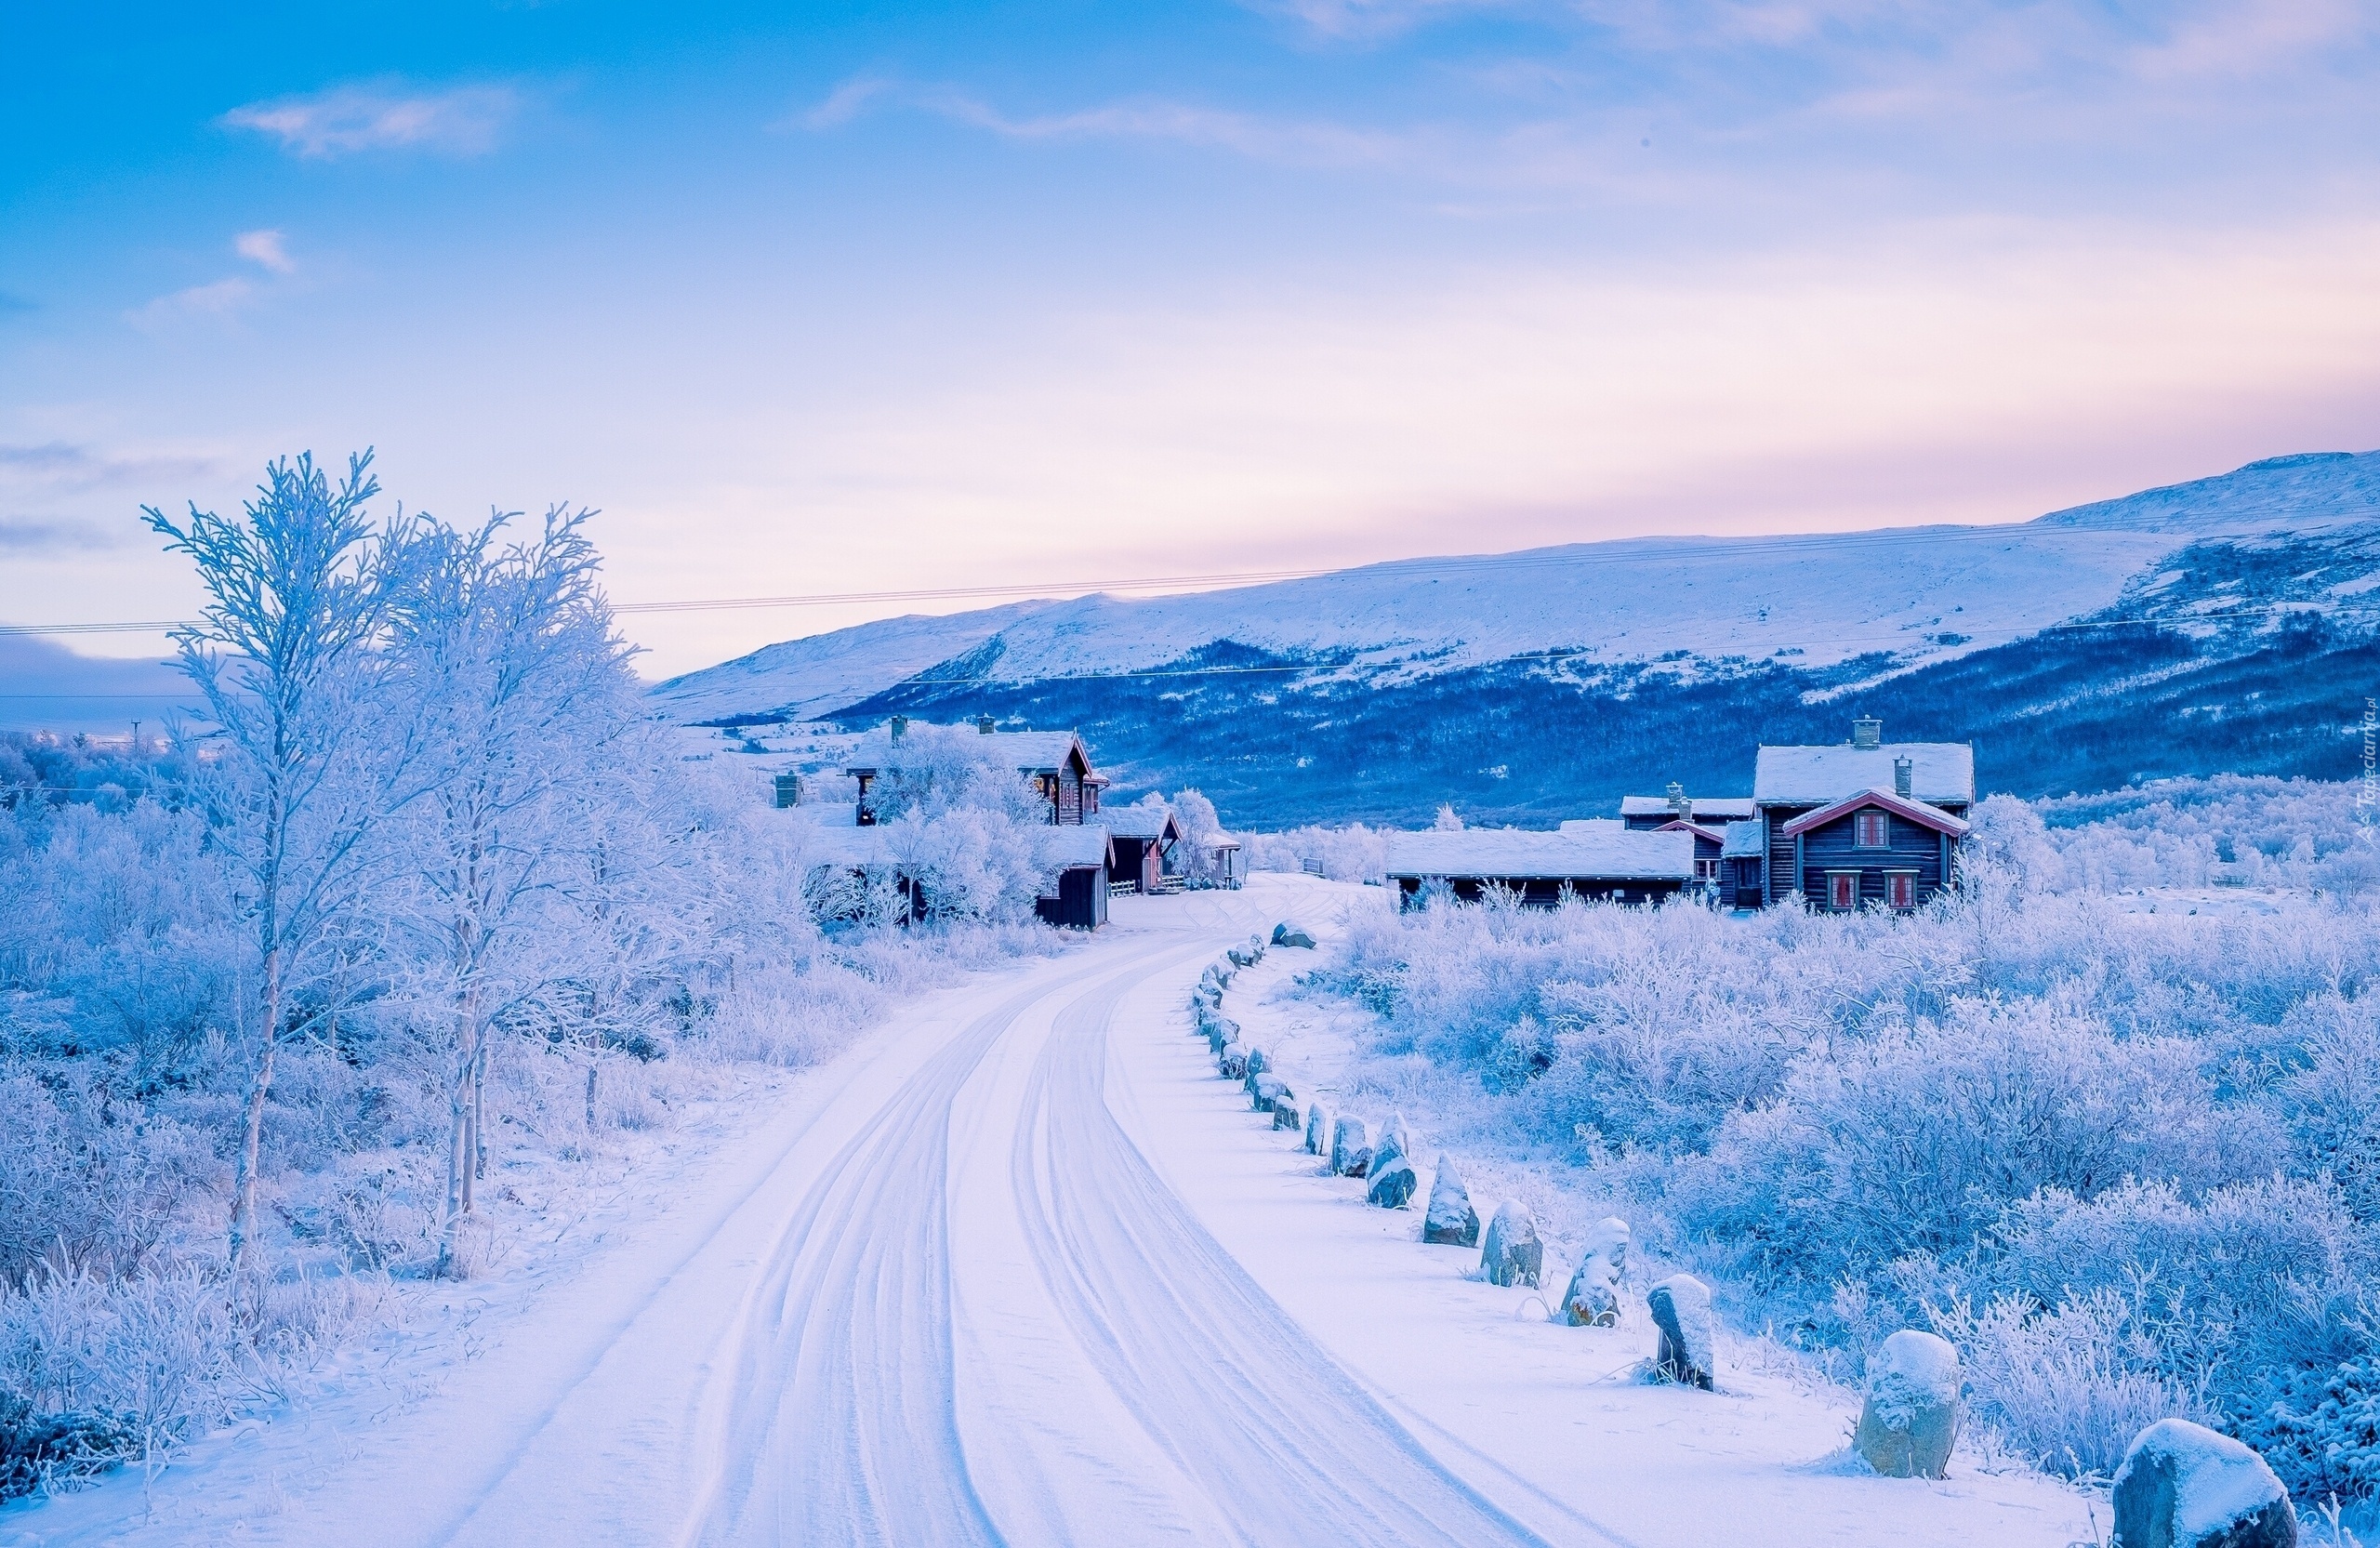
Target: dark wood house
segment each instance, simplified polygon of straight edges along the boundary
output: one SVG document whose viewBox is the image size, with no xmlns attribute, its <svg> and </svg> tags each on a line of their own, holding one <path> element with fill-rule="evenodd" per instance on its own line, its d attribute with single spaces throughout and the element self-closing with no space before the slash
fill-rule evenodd
<svg viewBox="0 0 2380 1548">
<path fill-rule="evenodd" d="M 1813 908 L 1844 912 L 1865 907 L 1914 908 L 1954 881 L 1956 847 L 1968 833 L 1966 815 L 1975 799 L 1971 744 L 1884 743 L 1877 720 L 1856 720 L 1851 743 L 1830 747 L 1764 747 L 1759 749 L 1753 787 L 1763 848 L 1759 899 L 1772 904 L 1798 894 Z"/>
<path fill-rule="evenodd" d="M 1675 897 L 1694 883 L 1694 840 L 1686 832 L 1633 832 L 1618 822 L 1567 823 L 1559 833 L 1506 829 L 1458 829 L 1396 833 L 1388 838 L 1385 871 L 1403 908 L 1416 906 L 1429 887 L 1442 885 L 1460 901 L 1474 902 L 1497 890 L 1525 906 L 1551 907 L 1570 897 L 1646 905 Z"/>
<path fill-rule="evenodd" d="M 1078 826 L 1099 815 L 1101 793 L 1109 782 L 1091 768 L 1083 741 L 1074 732 L 1000 731 L 986 718 L 976 722 L 976 734 L 995 740 L 987 744 L 1002 761 L 1012 762 L 1045 806 L 1050 823 L 1059 826 Z M 888 722 L 882 738 L 869 738 L 846 771 L 858 784 L 858 823 L 870 827 L 878 820 L 872 791 L 886 774 L 901 768 L 902 742 L 910 726 L 906 718 L 894 715 Z"/>
<path fill-rule="evenodd" d="M 1110 891 L 1146 893 L 1157 892 L 1165 877 L 1177 871 L 1176 851 L 1183 836 L 1170 812 L 1157 805 L 1134 805 L 1107 811 L 1099 819 L 1109 833 L 1114 852 L 1109 869 Z"/>
</svg>

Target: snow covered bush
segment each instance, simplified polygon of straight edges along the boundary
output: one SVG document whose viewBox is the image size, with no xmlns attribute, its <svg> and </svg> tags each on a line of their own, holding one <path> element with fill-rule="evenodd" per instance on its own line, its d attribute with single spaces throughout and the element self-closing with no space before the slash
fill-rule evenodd
<svg viewBox="0 0 2380 1548">
<path fill-rule="evenodd" d="M 1863 1350 L 1896 1327 L 1935 1328 L 1965 1347 L 1980 1414 L 2013 1450 L 2069 1473 L 2106 1471 L 2146 1421 L 2193 1416 L 2259 1443 L 2302 1497 L 2371 1498 L 2369 1374 L 2380 1343 L 2380 903 L 2339 884 L 2360 844 L 2350 791 L 2276 781 L 2208 782 L 2103 802 L 2106 824 L 2067 821 L 2069 803 L 1983 802 L 1964 889 L 1910 917 L 1572 906 L 1554 911 L 1441 905 L 1359 918 L 1346 961 L 1318 986 L 1377 1012 L 1375 1041 L 1358 1078 L 1411 1098 L 1431 1081 L 1460 1144 L 1569 1170 L 1580 1200 L 1630 1198 L 1650 1246 L 1717 1277 L 1739 1314 L 1856 1370 Z M 2134 816 L 2173 811 L 2210 867 L 2254 867 L 2215 854 L 2266 854 L 2266 877 L 2298 880 L 2239 911 L 2102 890 L 2133 866 L 2162 888 L 2204 874 L 2192 849 Z"/>
<path fill-rule="evenodd" d="M 1384 876 L 1386 831 L 1355 823 L 1342 827 L 1307 826 L 1272 833 L 1252 833 L 1244 838 L 1250 869 L 1296 873 L 1305 870 L 1309 861 L 1319 867 L 1319 873 L 1331 880 L 1377 881 Z"/>
</svg>

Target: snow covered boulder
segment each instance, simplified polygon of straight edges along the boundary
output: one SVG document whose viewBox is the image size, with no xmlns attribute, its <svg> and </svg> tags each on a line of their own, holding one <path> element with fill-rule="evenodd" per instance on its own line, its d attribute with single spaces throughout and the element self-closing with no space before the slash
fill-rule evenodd
<svg viewBox="0 0 2380 1548">
<path fill-rule="evenodd" d="M 1632 1236 L 1626 1222 L 1617 1217 L 1606 1217 L 1589 1230 L 1582 1257 L 1564 1298 L 1563 1317 L 1569 1325 L 1606 1327 L 1616 1325 L 1620 1312 L 1620 1285 Z"/>
<path fill-rule="evenodd" d="M 1285 1090 L 1273 1103 L 1274 1129 L 1298 1131 L 1302 1126 L 1301 1113 L 1294 1094 Z"/>
<path fill-rule="evenodd" d="M 1374 1139 L 1369 1166 L 1370 1173 L 1375 1174 L 1407 1154 L 1405 1146 L 1398 1142 L 1402 1127 L 1393 1118 Z"/>
<path fill-rule="evenodd" d="M 1944 1477 L 1959 1428 L 1962 1381 L 1958 1350 L 1945 1340 L 1926 1332 L 1905 1329 L 1887 1337 L 1869 1364 L 1869 1387 L 1854 1439 L 1855 1448 L 1876 1472 L 1888 1477 Z"/>
<path fill-rule="evenodd" d="M 1371 1143 L 1368 1126 L 1362 1119 L 1341 1116 L 1336 1121 L 1332 1133 L 1330 1152 L 1330 1169 L 1336 1174 L 1359 1178 L 1364 1176 L 1371 1158 Z"/>
<path fill-rule="evenodd" d="M 1425 1243 L 1472 1247 L 1478 1244 L 1480 1223 L 1453 1159 L 1442 1154 L 1436 1168 L 1423 1225 L 1422 1239 Z"/>
<path fill-rule="evenodd" d="M 1400 1153 L 1391 1156 L 1385 1163 L 1375 1159 L 1368 1171 L 1367 1202 L 1377 1207 L 1395 1209 L 1407 1207 L 1418 1189 L 1418 1177 L 1408 1158 Z"/>
<path fill-rule="evenodd" d="M 1276 1103 L 1292 1097 L 1291 1090 L 1280 1077 L 1267 1073 L 1250 1077 L 1251 1104 L 1255 1111 L 1272 1113 Z"/>
<path fill-rule="evenodd" d="M 1307 1153 L 1319 1157 L 1329 1154 L 1332 1129 L 1331 1118 L 1329 1109 L 1318 1101 L 1309 1105 L 1304 1134 L 1304 1148 Z"/>
<path fill-rule="evenodd" d="M 1276 926 L 1271 938 L 1272 945 L 1292 948 L 1314 949 L 1316 946 L 1315 938 L 1301 927 L 1289 921 L 1282 921 Z"/>
<path fill-rule="evenodd" d="M 1251 1046 L 1248 1053 L 1249 1070 L 1251 1075 L 1263 1073 L 1272 1068 L 1272 1062 L 1262 1046 Z"/>
<path fill-rule="evenodd" d="M 1715 1345 L 1710 1291 L 1705 1284 L 1691 1275 L 1680 1274 L 1663 1281 L 1648 1291 L 1647 1302 L 1659 1333 L 1656 1368 L 1664 1378 L 1712 1391 L 1715 1375 Z"/>
<path fill-rule="evenodd" d="M 1495 1286 L 1540 1286 L 1542 1267 L 1542 1247 L 1531 1210 L 1518 1200 L 1507 1199 L 1498 1206 L 1484 1234 L 1481 1277 Z"/>
<path fill-rule="evenodd" d="M 1235 1042 L 1225 1046 L 1218 1056 L 1219 1072 L 1223 1078 L 1244 1081 L 1247 1077 L 1247 1052 L 1243 1045 Z"/>
<path fill-rule="evenodd" d="M 2118 1548 L 2293 1548 L 2298 1540 L 2296 1521 L 2285 1489 L 2264 1459 L 2245 1445 L 2189 1422 L 2170 1418 L 2149 1426 L 2134 1441 L 2116 1474 L 2113 1488 L 2114 1541 Z"/>
</svg>

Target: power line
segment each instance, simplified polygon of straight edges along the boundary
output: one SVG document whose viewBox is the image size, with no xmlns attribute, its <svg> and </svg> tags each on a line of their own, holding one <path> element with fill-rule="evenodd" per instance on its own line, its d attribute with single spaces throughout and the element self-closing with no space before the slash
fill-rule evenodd
<svg viewBox="0 0 2380 1548">
<path fill-rule="evenodd" d="M 1336 576 L 1367 577 L 1386 571 L 1417 577 L 1554 568 L 1583 568 L 1725 559 L 1753 553 L 1818 556 L 1907 543 L 1999 543 L 2013 549 L 2047 536 L 2104 539 L 2111 531 L 2080 526 L 2046 529 L 2024 523 L 2006 526 L 1908 528 L 1774 537 L 1686 539 L 1629 538 L 1593 546 L 1598 551 L 1551 551 L 1385 561 L 1352 567 L 1283 569 L 1082 580 L 613 603 L 616 614 L 660 614 L 782 609 L 911 602 L 1031 598 L 1059 594 L 1053 601 L 1101 593 L 1229 589 Z M 162 633 L 192 627 L 188 619 L 0 626 L 0 636 Z"/>
</svg>

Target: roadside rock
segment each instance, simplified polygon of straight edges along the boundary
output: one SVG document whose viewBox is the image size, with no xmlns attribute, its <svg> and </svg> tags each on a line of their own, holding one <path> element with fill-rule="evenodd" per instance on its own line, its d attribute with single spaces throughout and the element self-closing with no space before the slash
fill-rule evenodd
<svg viewBox="0 0 2380 1548">
<path fill-rule="evenodd" d="M 1303 1142 L 1305 1151 L 1319 1158 L 1329 1154 L 1332 1126 L 1330 1112 L 1317 1100 L 1309 1106 Z"/>
<path fill-rule="evenodd" d="M 1626 1222 L 1617 1217 L 1606 1217 L 1589 1230 L 1582 1257 L 1564 1298 L 1563 1316 L 1570 1325 L 1607 1327 L 1617 1324 L 1620 1311 L 1620 1286 L 1632 1237 Z"/>
<path fill-rule="evenodd" d="M 1376 1159 L 1369 1168 L 1366 1198 L 1368 1203 L 1378 1207 L 1394 1209 L 1408 1206 L 1418 1188 L 1418 1177 L 1409 1160 L 1403 1154 L 1395 1154 L 1383 1163 Z"/>
<path fill-rule="evenodd" d="M 2113 1487 L 2114 1541 L 2122 1548 L 2293 1548 L 2298 1540 L 2296 1520 L 2285 1488 L 2258 1453 L 2240 1442 L 2187 1421 L 2169 1418 L 2149 1426 L 2135 1439 L 2115 1476 Z"/>
<path fill-rule="evenodd" d="M 1364 1176 L 1371 1157 L 1371 1143 L 1368 1126 L 1362 1119 L 1350 1117 L 1341 1117 L 1336 1119 L 1332 1133 L 1330 1151 L 1331 1171 L 1336 1174 L 1359 1178 Z"/>
<path fill-rule="evenodd" d="M 1283 921 L 1276 925 L 1270 942 L 1275 946 L 1297 948 L 1314 949 L 1316 943 L 1311 934 L 1293 922 Z"/>
<path fill-rule="evenodd" d="M 1532 1211 L 1518 1200 L 1507 1199 L 1498 1206 L 1484 1234 L 1481 1275 L 1488 1283 L 1508 1287 L 1518 1285 L 1540 1287 L 1542 1264 L 1542 1248 Z"/>
<path fill-rule="evenodd" d="M 1869 1386 L 1854 1441 L 1855 1448 L 1878 1474 L 1893 1477 L 1944 1477 L 1960 1424 L 1961 1369 L 1957 1347 L 1931 1333 L 1905 1329 L 1887 1337 L 1869 1362 Z"/>
<path fill-rule="evenodd" d="M 1710 1292 L 1706 1285 L 1691 1275 L 1680 1274 L 1655 1285 L 1646 1298 L 1660 1336 L 1656 1364 L 1660 1374 L 1679 1383 L 1712 1391 L 1715 1376 L 1715 1346 Z"/>
<path fill-rule="evenodd" d="M 1244 1080 L 1247 1077 L 1247 1052 L 1243 1045 L 1234 1042 L 1225 1046 L 1219 1054 L 1219 1072 L 1224 1079 Z"/>
<path fill-rule="evenodd" d="M 1274 1129 L 1280 1130 L 1299 1131 L 1301 1127 L 1301 1113 L 1292 1093 L 1285 1092 L 1274 1101 L 1272 1111 L 1274 1115 Z"/>
<path fill-rule="evenodd" d="M 1478 1244 L 1480 1224 L 1453 1158 L 1442 1154 L 1436 1168 L 1424 1222 L 1422 1238 L 1425 1243 L 1473 1247 Z"/>
<path fill-rule="evenodd" d="M 1274 1111 L 1276 1104 L 1285 1100 L 1293 1100 L 1291 1090 L 1281 1078 L 1269 1074 L 1250 1076 L 1251 1104 L 1255 1111 L 1270 1113 Z"/>
</svg>

